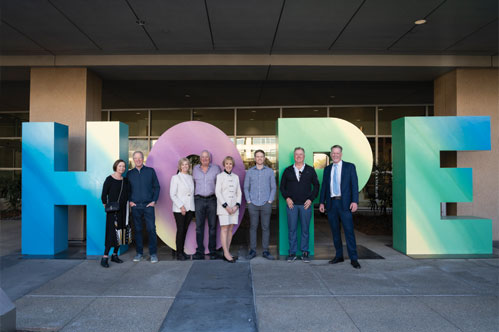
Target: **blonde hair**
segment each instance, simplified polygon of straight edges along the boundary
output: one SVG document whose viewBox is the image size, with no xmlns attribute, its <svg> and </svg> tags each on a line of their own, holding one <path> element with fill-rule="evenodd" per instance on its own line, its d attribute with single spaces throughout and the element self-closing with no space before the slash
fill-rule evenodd
<svg viewBox="0 0 499 332">
<path fill-rule="evenodd" d="M 223 163 L 224 168 L 225 166 L 225 164 L 227 160 L 230 160 L 232 163 L 233 167 L 235 166 L 235 162 L 233 157 L 229 156 L 228 156 L 224 158 Z"/>
<path fill-rule="evenodd" d="M 179 158 L 178 165 L 178 171 L 181 172 L 181 167 L 184 162 L 187 162 L 189 166 L 189 170 L 188 173 L 190 173 L 191 165 L 190 160 L 187 158 L 181 158 L 180 160 Z"/>
</svg>

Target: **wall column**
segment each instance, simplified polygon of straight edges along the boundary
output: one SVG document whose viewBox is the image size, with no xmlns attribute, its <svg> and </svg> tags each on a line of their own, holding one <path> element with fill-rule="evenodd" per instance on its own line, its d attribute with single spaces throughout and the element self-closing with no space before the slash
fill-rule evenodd
<svg viewBox="0 0 499 332">
<path fill-rule="evenodd" d="M 69 126 L 69 132 L 68 171 L 85 171 L 86 161 L 85 141 L 87 121 L 101 121 L 101 103 L 102 83 L 101 79 L 92 73 L 86 68 L 32 68 L 30 83 L 30 122 L 57 122 Z M 69 210 L 68 240 L 85 241 L 85 208 L 78 206 L 70 206 Z"/>
<path fill-rule="evenodd" d="M 435 116 L 491 116 L 491 151 L 456 152 L 455 158 L 446 154 L 446 160 L 442 161 L 445 166 L 452 166 L 460 168 L 473 168 L 473 202 L 465 203 L 457 203 L 457 215 L 467 216 L 471 215 L 486 218 L 493 219 L 493 241 L 499 241 L 499 105 L 499 69 L 457 69 L 436 79 L 434 87 L 434 102 Z"/>
</svg>

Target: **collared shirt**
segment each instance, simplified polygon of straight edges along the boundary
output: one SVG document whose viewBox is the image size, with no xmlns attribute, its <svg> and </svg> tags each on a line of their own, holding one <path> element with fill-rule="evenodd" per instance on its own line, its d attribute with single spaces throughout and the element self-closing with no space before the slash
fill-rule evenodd
<svg viewBox="0 0 499 332">
<path fill-rule="evenodd" d="M 302 173 L 305 167 L 305 164 L 303 164 L 303 166 L 299 169 L 297 168 L 295 164 L 294 163 L 293 168 L 294 170 L 298 181 L 300 181 L 300 177 L 301 177 L 300 173 Z"/>
<path fill-rule="evenodd" d="M 254 205 L 259 206 L 263 206 L 265 203 L 274 201 L 276 190 L 276 181 L 274 173 L 272 169 L 264 165 L 262 169 L 259 169 L 255 166 L 252 167 L 247 171 L 244 182 L 244 193 L 247 201 L 250 201 Z"/>
<path fill-rule="evenodd" d="M 206 173 L 202 171 L 201 166 L 199 164 L 194 167 L 193 172 L 193 177 L 195 185 L 195 195 L 208 196 L 215 194 L 216 177 L 221 171 L 219 166 L 217 165 L 210 164 Z"/>
<path fill-rule="evenodd" d="M 337 165 L 336 178 L 336 180 L 338 184 L 338 191 L 335 196 L 335 194 L 333 194 L 333 180 L 334 170 L 335 168 L 333 163 L 333 166 L 331 168 L 331 176 L 330 189 L 331 197 L 340 196 L 341 196 L 341 180 L 342 164 L 343 164 L 341 159 L 340 161 Z"/>
</svg>

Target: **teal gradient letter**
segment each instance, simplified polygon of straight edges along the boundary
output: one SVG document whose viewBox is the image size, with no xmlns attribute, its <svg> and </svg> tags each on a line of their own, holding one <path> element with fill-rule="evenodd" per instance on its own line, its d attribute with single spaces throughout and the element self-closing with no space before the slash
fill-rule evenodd
<svg viewBox="0 0 499 332">
<path fill-rule="evenodd" d="M 87 255 L 102 255 L 104 248 L 105 226 L 105 214 L 101 199 L 102 186 L 106 177 L 113 172 L 112 165 L 116 159 L 128 160 L 128 125 L 117 122 L 88 122 L 86 136 L 86 172 L 68 172 L 68 127 L 54 122 L 32 122 L 23 124 L 22 154 L 22 253 L 29 255 L 54 255 L 68 249 L 68 205 L 86 205 L 86 225 Z"/>
<path fill-rule="evenodd" d="M 492 220 L 475 217 L 441 217 L 440 202 L 471 202 L 473 198 L 472 168 L 440 168 L 440 151 L 483 150 L 491 150 L 490 117 L 407 117 L 392 121 L 393 149 L 393 244 L 394 248 L 408 255 L 492 254 Z"/>
</svg>

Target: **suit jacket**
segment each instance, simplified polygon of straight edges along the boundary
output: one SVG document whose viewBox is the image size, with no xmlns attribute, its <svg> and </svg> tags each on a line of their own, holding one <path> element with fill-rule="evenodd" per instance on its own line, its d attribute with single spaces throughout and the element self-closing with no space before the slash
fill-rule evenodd
<svg viewBox="0 0 499 332">
<path fill-rule="evenodd" d="M 227 211 L 223 206 L 223 204 L 227 203 L 228 207 L 233 207 L 237 204 L 241 205 L 242 196 L 242 192 L 240 186 L 239 178 L 237 174 L 233 173 L 229 174 L 224 171 L 217 175 L 216 182 L 216 189 L 215 191 L 217 199 L 217 215 L 230 215 Z M 239 208 L 233 215 L 238 216 L 239 212 Z"/>
<path fill-rule="evenodd" d="M 355 166 L 355 164 L 344 161 L 343 160 L 341 174 L 341 187 L 340 187 L 342 199 L 342 208 L 345 210 L 349 210 L 351 202 L 354 202 L 358 204 L 359 200 L 358 183 L 358 179 Z M 330 209 L 331 201 L 330 197 L 331 197 L 330 189 L 331 183 L 331 170 L 334 164 L 331 164 L 325 168 L 323 175 L 323 179 L 320 194 L 320 203 L 325 205 L 326 211 Z"/>
</svg>

